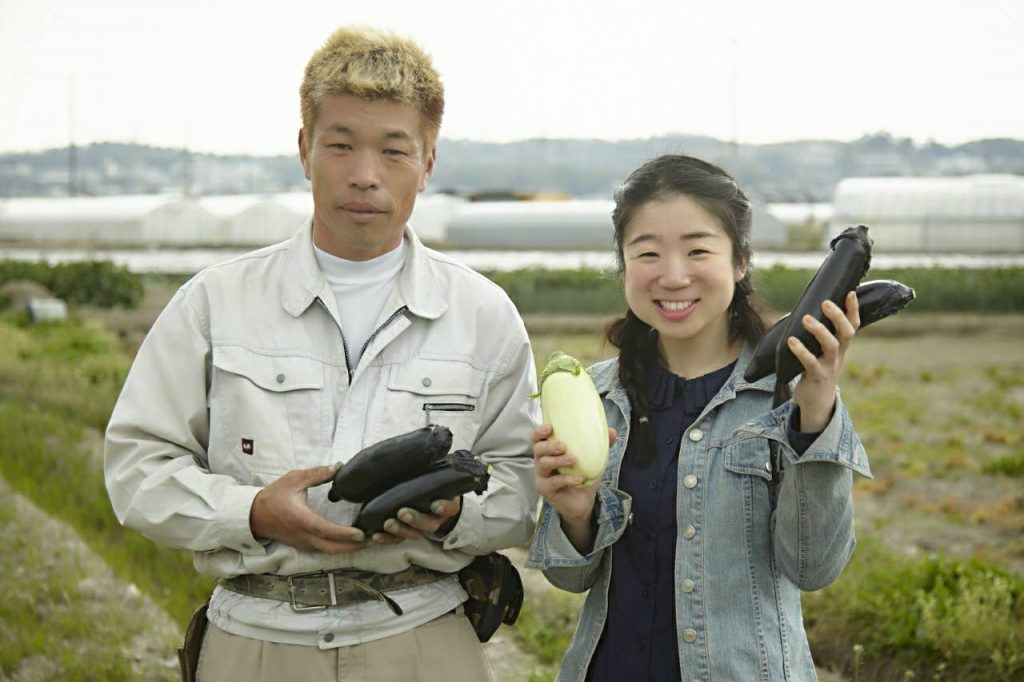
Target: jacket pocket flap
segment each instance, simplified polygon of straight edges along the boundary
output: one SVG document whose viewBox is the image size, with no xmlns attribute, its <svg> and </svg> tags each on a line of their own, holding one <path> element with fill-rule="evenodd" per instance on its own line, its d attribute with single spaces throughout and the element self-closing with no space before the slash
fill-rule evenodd
<svg viewBox="0 0 1024 682">
<path fill-rule="evenodd" d="M 393 366 L 389 377 L 388 388 L 392 390 L 404 391 L 422 395 L 459 395 L 471 397 L 479 397 L 484 377 L 484 372 L 473 367 L 467 363 L 456 361 L 418 359 L 399 365 Z"/>
<path fill-rule="evenodd" d="M 305 357 L 271 355 L 259 353 L 240 346 L 213 346 L 212 363 L 218 369 L 244 377 L 263 389 L 278 392 L 307 389 L 320 389 L 323 385 L 323 370 L 316 361 Z"/>
<path fill-rule="evenodd" d="M 770 481 L 772 477 L 771 466 L 771 455 L 769 445 L 770 440 L 760 437 L 749 437 L 727 442 L 724 447 L 724 461 L 726 469 L 735 473 L 747 475 L 755 475 Z"/>
</svg>

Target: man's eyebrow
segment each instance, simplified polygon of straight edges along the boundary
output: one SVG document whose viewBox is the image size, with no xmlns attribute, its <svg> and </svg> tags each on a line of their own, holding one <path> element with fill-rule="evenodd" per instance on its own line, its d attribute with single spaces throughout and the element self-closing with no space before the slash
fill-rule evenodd
<svg viewBox="0 0 1024 682">
<path fill-rule="evenodd" d="M 394 140 L 398 140 L 414 142 L 415 140 L 413 136 L 407 132 L 402 130 L 391 130 L 384 134 L 385 139 Z M 351 135 L 354 134 L 352 129 L 342 124 L 332 124 L 327 127 L 326 131 L 328 132 Z"/>
<path fill-rule="evenodd" d="M 394 139 L 412 142 L 415 142 L 414 137 L 410 134 L 404 131 L 398 130 L 390 131 L 384 135 L 386 139 Z"/>
</svg>

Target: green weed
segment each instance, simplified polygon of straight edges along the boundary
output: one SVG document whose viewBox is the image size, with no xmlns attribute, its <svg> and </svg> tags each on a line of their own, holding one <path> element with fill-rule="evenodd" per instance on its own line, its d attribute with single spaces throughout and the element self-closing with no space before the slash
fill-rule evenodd
<svg viewBox="0 0 1024 682">
<path fill-rule="evenodd" d="M 839 581 L 822 591 L 804 595 L 804 610 L 813 652 L 820 661 L 838 666 L 848 674 L 858 667 L 863 679 L 898 680 L 909 670 L 919 677 L 934 675 L 940 668 L 957 671 L 957 679 L 965 682 L 1021 679 L 1024 672 L 1024 581 L 983 562 L 934 557 L 919 559 L 900 557 L 870 539 L 863 541 Z M 862 647 L 856 661 L 849 655 L 855 646 Z"/>
<path fill-rule="evenodd" d="M 1001 457 L 985 465 L 983 469 L 985 473 L 1002 475 L 1017 478 L 1024 478 L 1024 451 Z"/>
</svg>

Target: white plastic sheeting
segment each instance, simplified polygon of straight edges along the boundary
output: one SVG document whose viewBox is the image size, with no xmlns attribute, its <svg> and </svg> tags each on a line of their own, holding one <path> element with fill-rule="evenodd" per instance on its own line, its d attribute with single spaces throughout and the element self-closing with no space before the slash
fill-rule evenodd
<svg viewBox="0 0 1024 682">
<path fill-rule="evenodd" d="M 238 195 L 191 198 L 165 195 L 57 198 L 20 198 L 0 200 L 0 240 L 10 242 L 53 243 L 141 247 L 227 246 L 258 247 L 287 239 L 312 215 L 313 203 L 309 191 L 271 195 Z M 426 241 L 442 241 L 451 216 L 464 200 L 444 195 L 424 195 L 419 198 L 409 224 Z"/>
<path fill-rule="evenodd" d="M 15 242 L 81 244 L 104 247 L 258 247 L 286 239 L 313 214 L 312 196 L 307 192 L 267 195 L 241 195 L 189 198 L 161 195 L 143 196 L 25 199 L 0 200 L 0 241 Z M 409 224 L 425 242 L 446 243 L 457 248 L 488 249 L 590 249 L 609 252 L 613 249 L 612 200 L 521 201 L 475 202 L 443 194 L 425 194 L 418 198 Z M 782 223 L 760 206 L 754 206 L 753 247 L 782 248 L 787 241 Z"/>
<path fill-rule="evenodd" d="M 452 216 L 447 228 L 447 243 L 460 248 L 504 249 L 509 248 L 611 249 L 613 245 L 613 232 L 611 218 L 613 202 L 600 200 L 574 201 L 505 201 L 466 203 Z"/>
<path fill-rule="evenodd" d="M 861 224 L 868 225 L 876 250 L 941 253 L 1024 253 L 1024 177 L 1009 175 L 945 178 L 852 178 L 841 180 L 836 189 L 830 235 L 847 226 Z"/>
<path fill-rule="evenodd" d="M 447 231 L 447 244 L 461 248 L 502 249 L 540 248 L 613 250 L 614 245 L 613 227 L 611 218 L 614 202 L 610 200 L 572 200 L 568 201 L 506 201 L 465 204 L 453 215 Z M 775 248 L 785 246 L 787 239 L 785 228 L 780 221 L 761 207 L 755 204 L 751 234 L 752 246 Z"/>
</svg>

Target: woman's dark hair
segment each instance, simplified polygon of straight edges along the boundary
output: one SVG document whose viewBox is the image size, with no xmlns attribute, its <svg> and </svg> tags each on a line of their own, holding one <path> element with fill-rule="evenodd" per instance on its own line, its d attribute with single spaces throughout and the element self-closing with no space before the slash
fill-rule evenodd
<svg viewBox="0 0 1024 682">
<path fill-rule="evenodd" d="M 730 341 L 741 340 L 755 346 L 766 333 L 766 323 L 750 301 L 753 292 L 750 240 L 752 217 L 751 204 L 733 178 L 722 168 L 697 158 L 681 155 L 664 155 L 647 162 L 633 172 L 615 194 L 615 206 L 612 216 L 617 264 L 621 275 L 625 268 L 623 247 L 626 231 L 637 212 L 647 203 L 683 196 L 693 199 L 715 217 L 731 240 L 734 266 L 746 266 L 745 276 L 737 283 L 728 311 Z M 648 363 L 657 359 L 657 332 L 628 310 L 624 316 L 609 323 L 606 329 L 606 340 L 619 351 L 619 378 L 631 403 L 633 413 L 639 420 L 643 459 L 653 456 L 653 439 L 647 419 L 646 375 Z"/>
</svg>

